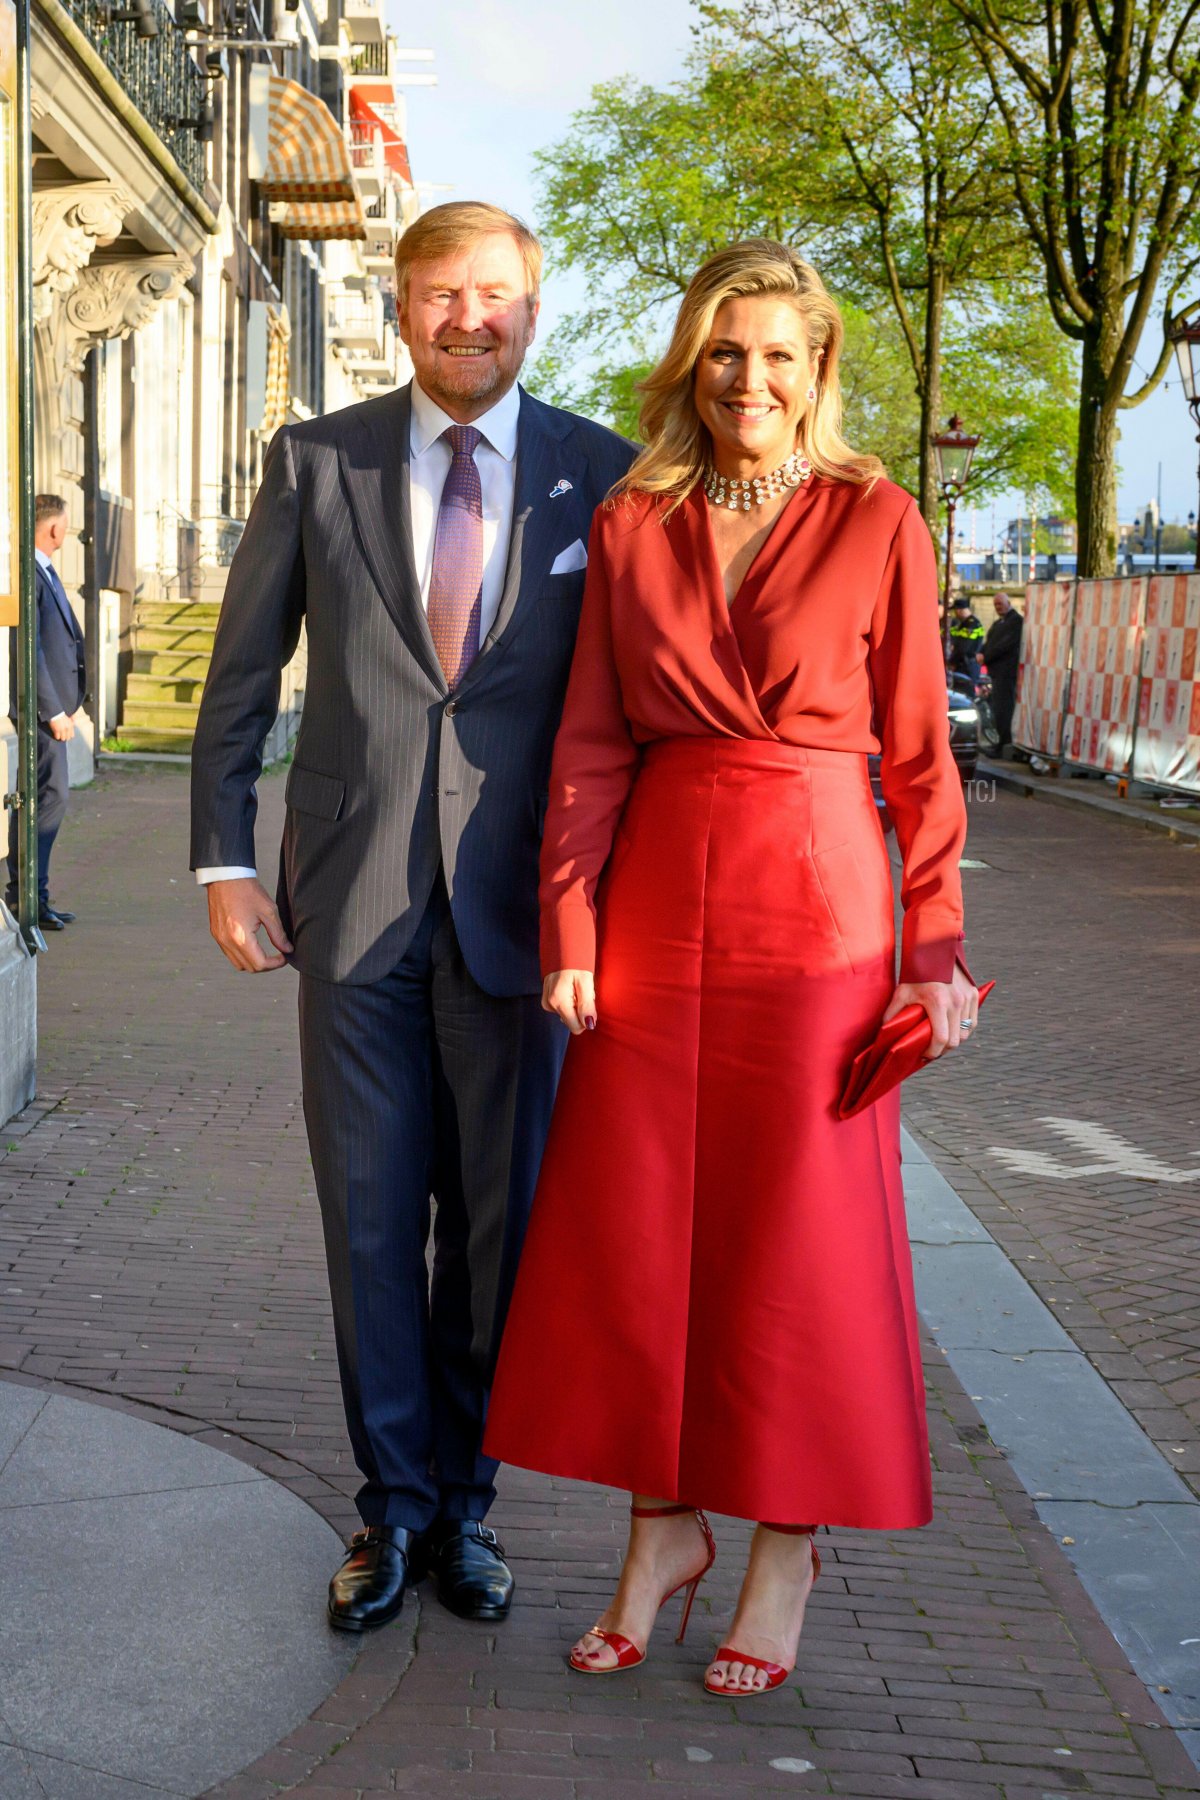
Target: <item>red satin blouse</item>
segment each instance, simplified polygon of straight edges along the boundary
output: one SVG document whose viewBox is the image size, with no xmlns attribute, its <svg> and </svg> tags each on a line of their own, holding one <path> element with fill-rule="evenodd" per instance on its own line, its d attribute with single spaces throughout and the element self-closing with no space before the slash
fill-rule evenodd
<svg viewBox="0 0 1200 1800">
<path fill-rule="evenodd" d="M 727 604 L 703 491 L 698 485 L 665 524 L 663 501 L 639 493 L 599 510 L 593 522 L 580 627 L 553 764 L 541 859 L 541 953 L 544 972 L 595 967 L 595 891 L 645 744 L 660 738 L 706 733 L 881 755 L 881 783 L 903 858 L 900 982 L 949 981 L 956 959 L 964 969 L 963 906 L 958 864 L 966 836 L 966 807 L 949 741 L 944 662 L 939 631 L 937 565 L 928 530 L 911 495 L 885 479 L 872 488 L 815 475 L 790 498 L 731 603 Z"/>
</svg>

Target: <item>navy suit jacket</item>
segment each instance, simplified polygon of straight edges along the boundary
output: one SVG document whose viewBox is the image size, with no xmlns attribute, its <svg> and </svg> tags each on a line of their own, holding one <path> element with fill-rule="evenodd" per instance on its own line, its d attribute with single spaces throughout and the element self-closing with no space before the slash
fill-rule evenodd
<svg viewBox="0 0 1200 1800">
<path fill-rule="evenodd" d="M 299 970 L 325 980 L 363 984 L 384 978 L 402 958 L 429 901 L 439 862 L 444 869 L 458 938 L 473 979 L 494 995 L 540 991 L 537 896 L 539 844 L 548 796 L 550 762 L 578 625 L 585 571 L 552 567 L 577 540 L 586 545 L 594 510 L 635 456 L 634 446 L 602 427 L 521 393 L 512 528 L 505 581 L 496 621 L 452 696 L 430 635 L 413 556 L 409 490 L 410 393 L 408 387 L 280 430 L 271 442 L 260 487 L 231 566 L 194 740 L 192 866 L 255 866 L 256 787 L 265 737 L 276 715 L 281 674 L 306 623 L 309 661 L 302 719 L 288 779 L 278 898 Z"/>
<path fill-rule="evenodd" d="M 39 562 L 36 566 L 36 593 L 38 625 L 37 682 L 37 712 L 40 723 L 46 724 L 58 714 L 73 715 L 83 703 L 86 691 L 86 672 L 84 636 L 64 591 L 63 598 Z M 10 634 L 9 718 L 15 723 L 17 714 L 19 632 L 12 630 Z"/>
</svg>

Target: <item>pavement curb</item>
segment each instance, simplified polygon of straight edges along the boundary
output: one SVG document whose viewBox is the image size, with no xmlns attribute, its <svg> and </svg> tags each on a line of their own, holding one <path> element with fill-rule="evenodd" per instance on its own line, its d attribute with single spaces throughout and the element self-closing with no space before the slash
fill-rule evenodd
<svg viewBox="0 0 1200 1800">
<path fill-rule="evenodd" d="M 1179 1631 L 1200 1630 L 1200 1503 L 938 1166 L 933 1148 L 905 1124 L 905 1186 L 919 1310 L 998 1453 L 992 1482 L 1011 1519 L 1003 1494 L 1024 1495 L 1031 1520 L 1039 1521 L 1081 1585 L 1102 1629 L 1120 1645 L 1149 1702 L 1174 1732 L 1189 1777 L 1200 1767 L 1200 1658 Z M 1108 1664 L 1091 1638 L 1080 1641 L 1104 1679 Z M 1065 1609 L 1073 1633 L 1077 1619 Z"/>
<path fill-rule="evenodd" d="M 990 779 L 1006 790 L 1069 807 L 1089 809 L 1153 831 L 1157 831 L 1177 841 L 1200 844 L 1200 821 L 1179 818 L 1134 801 L 1125 800 L 1107 793 L 1089 791 L 1085 783 L 1062 777 L 1043 777 L 1024 772 L 1023 765 L 1016 765 L 981 757 L 976 765 L 977 775 Z"/>
</svg>

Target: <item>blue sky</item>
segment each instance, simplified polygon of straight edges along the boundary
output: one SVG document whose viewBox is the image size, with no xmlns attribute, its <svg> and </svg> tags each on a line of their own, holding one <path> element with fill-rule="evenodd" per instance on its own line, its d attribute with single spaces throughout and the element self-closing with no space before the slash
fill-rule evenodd
<svg viewBox="0 0 1200 1800">
<path fill-rule="evenodd" d="M 451 184 L 454 198 L 489 198 L 537 224 L 532 178 L 532 154 L 565 136 L 572 112 L 586 104 L 593 84 L 627 73 L 647 82 L 667 82 L 681 72 L 693 16 L 690 0 L 535 0 L 456 0 L 454 7 L 419 7 L 388 0 L 390 21 L 403 47 L 434 49 L 438 87 L 408 90 L 410 148 L 416 181 Z M 1172 366 L 1171 384 L 1122 419 L 1120 514 L 1123 521 L 1155 494 L 1161 460 L 1164 517 L 1181 519 L 1197 505 L 1195 433 Z M 549 271 L 544 291 L 542 335 L 578 295 L 570 281 Z M 1139 361 L 1149 365 L 1157 348 L 1148 330 Z M 1019 508 L 1015 497 L 996 511 L 1001 520 Z"/>
</svg>

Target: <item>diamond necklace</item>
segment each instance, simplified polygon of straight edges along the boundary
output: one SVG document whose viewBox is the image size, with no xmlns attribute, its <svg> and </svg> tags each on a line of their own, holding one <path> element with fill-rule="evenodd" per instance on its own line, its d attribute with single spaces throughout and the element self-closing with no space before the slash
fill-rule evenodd
<svg viewBox="0 0 1200 1800">
<path fill-rule="evenodd" d="M 764 476 L 745 479 L 726 477 L 710 464 L 706 470 L 703 483 L 706 496 L 718 506 L 734 510 L 750 511 L 752 502 L 760 506 L 797 487 L 809 479 L 812 473 L 811 461 L 797 449 L 782 465 Z"/>
</svg>

